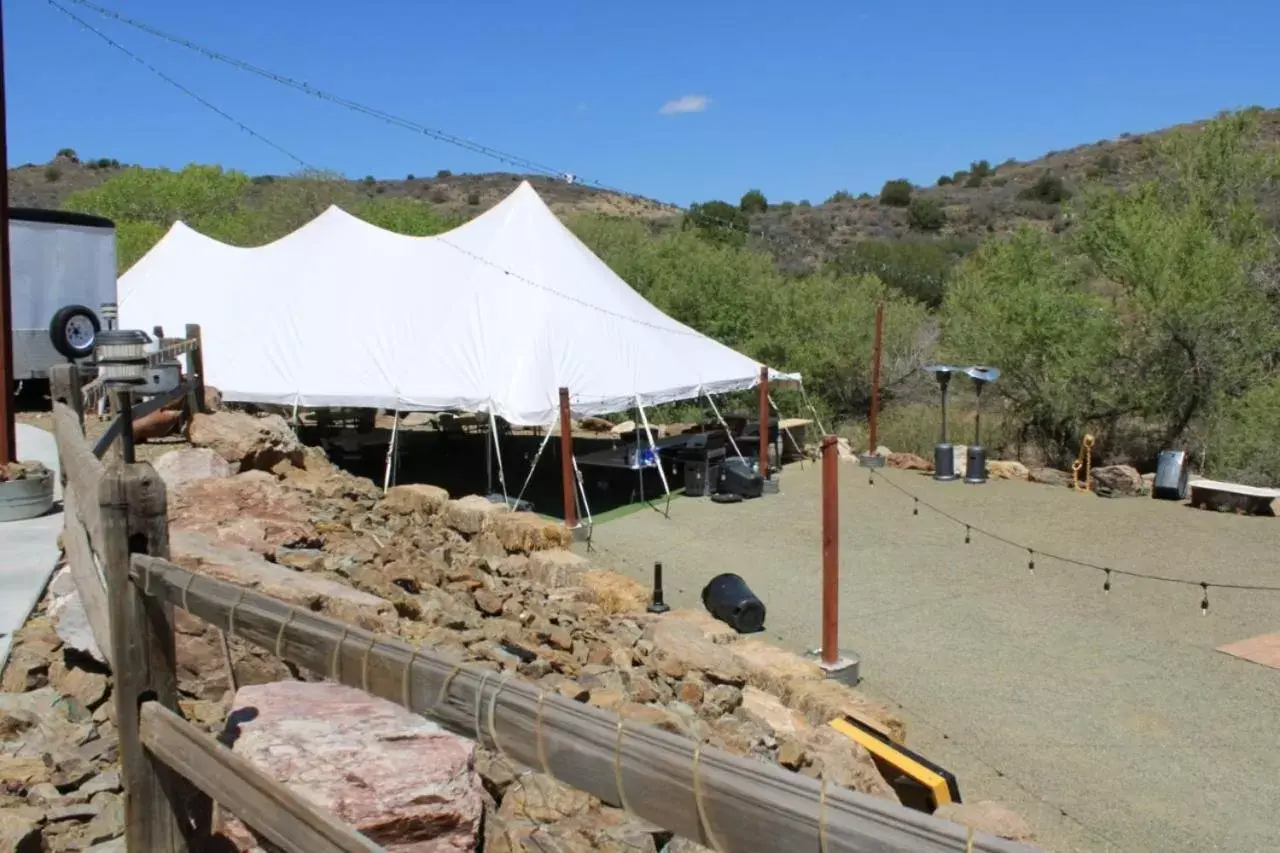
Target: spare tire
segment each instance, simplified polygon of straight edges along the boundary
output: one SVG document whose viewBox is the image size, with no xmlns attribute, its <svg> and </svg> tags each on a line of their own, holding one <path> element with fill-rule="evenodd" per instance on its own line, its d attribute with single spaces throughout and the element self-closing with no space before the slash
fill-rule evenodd
<svg viewBox="0 0 1280 853">
<path fill-rule="evenodd" d="M 51 320 L 49 334 L 54 348 L 62 355 L 71 360 L 78 360 L 90 356 L 93 352 L 97 334 L 100 330 L 100 323 L 95 313 L 88 308 L 80 305 L 68 305 L 58 310 Z"/>
</svg>

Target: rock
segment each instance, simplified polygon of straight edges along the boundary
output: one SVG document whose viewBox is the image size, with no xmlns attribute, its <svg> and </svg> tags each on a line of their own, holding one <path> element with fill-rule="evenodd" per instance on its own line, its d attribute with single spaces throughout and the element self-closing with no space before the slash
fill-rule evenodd
<svg viewBox="0 0 1280 853">
<path fill-rule="evenodd" d="M 545 774 L 531 773 L 518 779 L 508 790 L 498 810 L 498 816 L 506 821 L 523 819 L 541 823 L 551 823 L 585 813 L 599 802 L 588 794 L 570 787 Z"/>
<path fill-rule="evenodd" d="M 570 551 L 555 549 L 554 550 L 536 551 L 530 554 L 528 572 L 530 579 L 550 589 L 555 589 L 575 585 L 582 574 L 589 570 L 590 564 L 586 559 Z"/>
<path fill-rule="evenodd" d="M 741 637 L 735 629 L 705 611 L 685 608 L 678 608 L 661 615 L 647 615 L 640 618 L 644 625 L 648 625 L 661 620 L 685 622 L 696 627 L 706 639 L 717 644 L 735 643 Z"/>
<path fill-rule="evenodd" d="M 231 464 L 210 448 L 200 447 L 173 450 L 163 454 L 153 462 L 153 466 L 165 483 L 167 490 L 172 492 L 197 481 L 230 477 L 233 473 Z"/>
<path fill-rule="evenodd" d="M 0 850 L 4 853 L 42 853 L 46 849 L 40 824 L 40 820 L 36 817 L 20 814 L 8 809 L 0 809 Z"/>
<path fill-rule="evenodd" d="M 47 808 L 63 800 L 63 794 L 50 782 L 42 782 L 30 786 L 27 791 L 26 800 L 30 806 L 40 808 Z"/>
<path fill-rule="evenodd" d="M 711 687 L 705 692 L 701 711 L 708 719 L 716 719 L 727 714 L 731 714 L 739 708 L 743 701 L 743 693 L 739 688 L 724 684 L 719 684 Z"/>
<path fill-rule="evenodd" d="M 449 527 L 464 535 L 471 536 L 478 534 L 490 523 L 494 516 L 510 512 L 509 508 L 499 503 L 494 503 L 479 495 L 470 495 L 447 502 L 444 509 L 444 520 Z"/>
<path fill-rule="evenodd" d="M 1143 484 L 1142 477 L 1136 469 L 1127 465 L 1111 465 L 1092 468 L 1092 483 L 1095 493 L 1106 496 L 1140 496 L 1143 492 Z"/>
<path fill-rule="evenodd" d="M 99 793 L 116 793 L 121 791 L 121 779 L 118 771 L 113 769 L 103 771 L 93 778 L 82 784 L 78 791 L 82 795 L 90 798 Z"/>
<path fill-rule="evenodd" d="M 269 776 L 292 787 L 312 803 L 328 811 L 389 851 L 424 853 L 477 849 L 483 805 L 483 788 L 475 767 L 475 745 L 468 740 L 443 732 L 438 726 L 392 703 L 344 686 L 330 683 L 283 682 L 242 688 L 235 695 L 230 720 L 236 720 L 239 732 L 232 749 Z M 241 839 L 247 834 L 243 827 L 228 826 L 228 834 Z"/>
<path fill-rule="evenodd" d="M 1071 487 L 1073 483 L 1072 476 L 1070 472 L 1049 468 L 1040 467 L 1029 469 L 1027 478 L 1032 482 L 1061 487 Z"/>
<path fill-rule="evenodd" d="M 324 550 L 307 548 L 303 549 L 289 548 L 278 548 L 274 554 L 276 563 L 302 572 L 318 572 L 323 570 L 326 557 Z"/>
<path fill-rule="evenodd" d="M 934 467 L 932 463 L 913 453 L 901 452 L 887 454 L 886 463 L 888 467 L 901 470 L 932 471 Z"/>
<path fill-rule="evenodd" d="M 825 681 L 825 673 L 816 663 L 756 638 L 746 638 L 729 647 L 729 651 L 747 669 L 748 683 L 764 691 L 785 698 L 789 696 L 795 684 L 802 682 L 815 683 Z"/>
<path fill-rule="evenodd" d="M 297 546 L 305 547 L 317 541 L 318 533 L 310 520 L 311 514 L 298 494 L 287 490 L 269 473 L 253 471 L 228 478 L 200 480 L 169 494 L 168 510 L 171 529 L 202 533 L 222 544 L 251 549 L 265 555 L 272 554 L 280 547 Z"/>
<path fill-rule="evenodd" d="M 495 616 L 501 614 L 503 610 L 504 598 L 495 592 L 484 589 L 475 590 L 474 597 L 477 608 L 483 613 L 490 616 Z"/>
<path fill-rule="evenodd" d="M 896 793 L 879 772 L 871 755 L 864 747 L 827 725 L 816 727 L 807 733 L 803 739 L 807 760 L 801 772 L 811 776 L 896 803 L 900 802 Z"/>
<path fill-rule="evenodd" d="M 968 451 L 968 446 L 961 444 L 953 444 L 954 462 L 954 469 L 958 477 L 962 478 L 967 475 Z"/>
<path fill-rule="evenodd" d="M 995 460 L 987 462 L 987 473 L 989 478 L 1016 480 L 1029 480 L 1029 469 L 1020 462 L 1013 460 Z"/>
<path fill-rule="evenodd" d="M 203 403 L 203 411 L 209 413 L 215 413 L 221 410 L 223 397 L 221 391 L 213 386 L 205 385 L 202 403 Z"/>
<path fill-rule="evenodd" d="M 830 721 L 844 715 L 848 715 L 874 728 L 897 743 L 905 743 L 906 727 L 902 719 L 884 707 L 870 700 L 848 687 L 832 680 L 814 682 L 802 681 L 791 683 L 785 700 L 789 706 L 803 713 L 810 724 L 816 728 L 824 726 Z"/>
<path fill-rule="evenodd" d="M 427 515 L 436 515 L 449 503 L 449 494 L 444 488 L 426 484 L 408 484 L 395 486 L 389 489 L 379 503 L 379 507 L 389 513 L 400 515 L 410 515 L 416 513 Z"/>
<path fill-rule="evenodd" d="M 304 449 L 287 422 L 277 414 L 258 417 L 240 412 L 221 411 L 210 414 L 197 414 L 193 416 L 189 430 L 189 441 L 196 448 L 210 448 L 230 464 L 239 466 L 237 471 L 268 470 L 287 458 L 296 467 L 304 467 Z"/>
<path fill-rule="evenodd" d="M 839 459 L 844 462 L 858 462 L 858 455 L 853 449 L 848 439 L 843 437 L 838 437 L 836 446 Z"/>
<path fill-rule="evenodd" d="M 531 512 L 500 512 L 492 517 L 492 531 L 507 553 L 527 553 L 539 550 L 567 548 L 573 544 L 573 534 L 562 523 L 543 518 Z"/>
<path fill-rule="evenodd" d="M 281 600 L 375 632 L 392 633 L 395 629 L 398 619 L 393 605 L 388 601 L 317 575 L 301 573 L 269 562 L 256 554 L 240 549 L 223 547 L 202 534 L 185 530 L 173 530 L 170 539 L 171 556 L 174 562 L 191 571 L 251 589 Z"/>
<path fill-rule="evenodd" d="M 777 755 L 777 764 L 793 771 L 798 771 L 808 760 L 808 756 L 800 742 L 794 739 L 788 738 L 781 743 Z"/>
<path fill-rule="evenodd" d="M 934 813 L 935 817 L 955 822 L 978 831 L 1016 842 L 1033 843 L 1037 840 L 1034 831 L 1026 821 L 1014 812 L 999 804 L 991 801 L 979 801 L 970 803 L 948 803 L 937 808 Z"/>
<path fill-rule="evenodd" d="M 806 732 L 810 726 L 802 714 L 785 706 L 780 698 L 751 686 L 742 689 L 741 704 L 736 713 L 740 718 L 758 725 L 777 736 L 798 736 Z"/>
<path fill-rule="evenodd" d="M 73 588 L 71 593 L 54 599 L 49 605 L 48 614 L 55 622 L 57 635 L 62 641 L 65 648 L 75 651 L 105 665 L 106 659 L 94 637 L 82 599 L 78 591 Z"/>
<path fill-rule="evenodd" d="M 682 621 L 660 620 L 646 630 L 646 636 L 653 644 L 655 662 L 660 665 L 664 662 L 678 665 L 676 669 L 668 669 L 667 672 L 674 672 L 678 669 L 698 671 L 705 674 L 709 681 L 741 687 L 747 680 L 747 671 L 727 647 L 708 641 L 696 626 Z"/>
<path fill-rule="evenodd" d="M 63 658 L 59 656 L 50 666 L 49 676 L 51 685 L 65 697 L 73 698 L 78 701 L 86 708 L 93 709 L 106 698 L 108 687 L 108 678 L 103 674 L 82 669 L 67 667 Z"/>
<path fill-rule="evenodd" d="M 16 789 L 24 790 L 38 784 L 52 782 L 52 769 L 41 756 L 10 756 L 0 755 L 0 791 Z"/>
<path fill-rule="evenodd" d="M 132 423 L 132 429 L 135 443 L 144 443 L 153 439 L 171 436 L 179 431 L 183 413 L 179 410 L 163 409 L 135 418 Z"/>
<path fill-rule="evenodd" d="M 175 608 L 176 659 L 179 687 L 184 694 L 206 701 L 220 701 L 230 687 L 218 628 Z M 270 651 L 252 646 L 235 637 L 228 637 L 228 643 L 231 651 L 238 685 L 262 684 L 291 677 L 290 669 Z M 189 717 L 200 721 L 195 707 L 184 704 L 184 712 L 190 711 Z"/>
<path fill-rule="evenodd" d="M 629 577 L 611 571 L 593 570 L 585 572 L 577 578 L 577 582 L 584 590 L 584 600 L 598 605 L 608 614 L 643 613 L 652 599 L 652 594 L 649 589 Z"/>
</svg>

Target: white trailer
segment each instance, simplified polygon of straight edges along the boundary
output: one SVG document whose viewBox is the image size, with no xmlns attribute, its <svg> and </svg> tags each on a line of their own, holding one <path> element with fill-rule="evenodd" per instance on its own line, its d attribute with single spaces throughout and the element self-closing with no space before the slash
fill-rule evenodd
<svg viewBox="0 0 1280 853">
<path fill-rule="evenodd" d="M 91 356 L 97 333 L 104 325 L 99 311 L 103 305 L 117 302 L 116 238 L 114 222 L 101 217 L 61 211 L 26 208 L 10 208 L 10 239 L 12 324 L 15 380 L 22 381 L 47 378 L 50 366 Z"/>
</svg>

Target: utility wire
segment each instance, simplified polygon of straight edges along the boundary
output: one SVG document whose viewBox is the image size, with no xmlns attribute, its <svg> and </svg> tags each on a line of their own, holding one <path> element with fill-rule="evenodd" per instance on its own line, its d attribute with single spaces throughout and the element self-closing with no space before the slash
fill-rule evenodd
<svg viewBox="0 0 1280 853">
<path fill-rule="evenodd" d="M 115 40 L 55 0 L 45 0 L 54 8 L 68 17 L 82 28 L 92 33 L 142 66 L 176 89 L 236 126 L 242 131 L 264 143 L 298 163 L 305 169 L 316 170 L 314 166 L 284 147 L 251 128 L 210 101 L 179 82 Z"/>
<path fill-rule="evenodd" d="M 880 480 L 913 500 L 913 515 L 918 517 L 920 505 L 965 529 L 965 543 L 970 544 L 974 533 L 1023 551 L 1028 554 L 1028 570 L 1034 572 L 1037 557 L 1046 558 L 1073 567 L 1100 572 L 1104 579 L 1103 592 L 1111 592 L 1113 575 L 1202 589 L 1201 612 L 1207 614 L 1209 607 L 1208 593 L 1209 589 L 1236 590 L 1258 592 L 1280 592 L 1280 586 L 1233 583 L 1187 579 L 1117 568 L 1071 557 L 1027 545 L 973 524 L 925 500 L 875 469 L 869 469 L 870 483 Z"/>
</svg>

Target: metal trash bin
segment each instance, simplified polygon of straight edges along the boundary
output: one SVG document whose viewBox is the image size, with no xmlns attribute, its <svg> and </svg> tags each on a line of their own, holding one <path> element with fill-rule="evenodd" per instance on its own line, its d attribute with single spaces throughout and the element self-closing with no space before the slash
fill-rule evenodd
<svg viewBox="0 0 1280 853">
<path fill-rule="evenodd" d="M 1181 501 L 1187 499 L 1189 472 L 1185 451 L 1166 450 L 1159 453 L 1152 493 L 1155 499 Z"/>
</svg>

